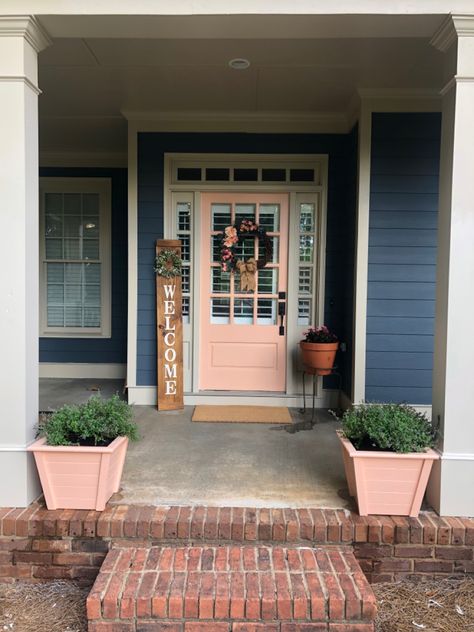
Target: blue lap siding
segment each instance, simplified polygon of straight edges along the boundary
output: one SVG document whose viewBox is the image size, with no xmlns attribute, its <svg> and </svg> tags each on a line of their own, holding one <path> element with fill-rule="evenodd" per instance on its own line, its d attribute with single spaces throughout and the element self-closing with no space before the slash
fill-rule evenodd
<svg viewBox="0 0 474 632">
<path fill-rule="evenodd" d="M 433 358 L 435 301 L 438 189 L 441 115 L 437 113 L 373 114 L 372 125 L 371 175 L 367 324 L 366 400 L 371 401 L 383 401 L 408 402 L 414 404 L 431 404 L 432 395 L 431 388 Z"/>
<path fill-rule="evenodd" d="M 347 310 L 352 311 L 352 280 L 353 234 L 355 207 L 354 157 L 357 137 L 355 133 L 345 135 L 239 134 L 214 134 L 140 133 L 138 141 L 138 260 L 139 277 L 138 298 L 138 322 L 137 385 L 156 385 L 155 289 L 153 269 L 154 241 L 163 236 L 163 161 L 165 152 L 212 153 L 329 154 L 328 209 L 325 319 L 327 324 L 332 327 L 344 338 L 347 328 Z M 351 351 L 338 360 L 343 372 L 344 385 L 350 393 L 350 359 L 346 362 L 348 371 L 343 366 Z"/>
<path fill-rule="evenodd" d="M 40 177 L 63 177 L 67 178 L 82 177 L 102 177 L 111 179 L 112 193 L 112 233 L 111 237 L 112 253 L 112 338 L 96 339 L 52 338 L 44 337 L 39 340 L 39 362 L 58 363 L 126 363 L 127 355 L 127 293 L 128 249 L 127 226 L 128 222 L 127 201 L 127 170 L 115 168 L 111 169 L 101 168 L 40 168 Z"/>
</svg>

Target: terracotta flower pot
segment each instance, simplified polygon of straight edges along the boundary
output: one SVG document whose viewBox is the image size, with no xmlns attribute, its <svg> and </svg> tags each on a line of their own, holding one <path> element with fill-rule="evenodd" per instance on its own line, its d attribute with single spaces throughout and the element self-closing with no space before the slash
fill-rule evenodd
<svg viewBox="0 0 474 632">
<path fill-rule="evenodd" d="M 102 511 L 112 494 L 119 490 L 120 483 L 128 442 L 128 437 L 118 437 L 106 447 L 68 446 L 47 446 L 45 438 L 38 439 L 28 448 L 34 455 L 48 509 L 93 509 Z"/>
<path fill-rule="evenodd" d="M 379 451 L 367 451 L 357 450 L 349 439 L 345 437 L 341 431 L 337 431 L 338 436 L 341 443 L 346 477 L 350 495 L 356 498 L 360 516 L 366 516 L 371 514 L 380 515 L 397 515 L 414 517 L 418 516 L 432 467 L 433 461 L 439 459 L 439 455 L 432 449 L 427 449 L 420 453 L 400 453 Z"/>
<path fill-rule="evenodd" d="M 339 344 L 338 342 L 330 343 L 314 343 L 302 341 L 301 340 L 300 345 L 303 365 L 310 368 L 315 369 L 318 375 L 329 375 L 334 365 L 336 353 L 338 349 Z"/>
</svg>

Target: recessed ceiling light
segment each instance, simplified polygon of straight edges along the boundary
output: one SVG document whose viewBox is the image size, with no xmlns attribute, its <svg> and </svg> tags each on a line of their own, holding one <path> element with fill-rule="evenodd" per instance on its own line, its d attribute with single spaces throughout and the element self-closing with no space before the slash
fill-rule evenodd
<svg viewBox="0 0 474 632">
<path fill-rule="evenodd" d="M 232 69 L 241 70 L 247 69 L 250 65 L 250 61 L 244 58 L 236 58 L 229 61 L 229 65 Z"/>
</svg>

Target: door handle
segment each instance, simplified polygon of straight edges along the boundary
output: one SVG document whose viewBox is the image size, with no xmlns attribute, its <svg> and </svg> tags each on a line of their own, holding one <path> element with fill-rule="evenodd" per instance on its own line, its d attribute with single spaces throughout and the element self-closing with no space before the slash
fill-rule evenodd
<svg viewBox="0 0 474 632">
<path fill-rule="evenodd" d="M 286 314 L 286 301 L 279 301 L 278 304 L 278 313 L 280 317 L 279 335 L 284 337 L 285 333 L 284 318 Z"/>
</svg>

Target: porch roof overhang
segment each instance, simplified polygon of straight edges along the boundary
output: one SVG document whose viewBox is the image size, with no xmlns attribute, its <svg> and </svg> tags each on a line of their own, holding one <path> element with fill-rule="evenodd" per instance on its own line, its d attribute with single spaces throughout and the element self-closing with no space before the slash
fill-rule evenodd
<svg viewBox="0 0 474 632">
<path fill-rule="evenodd" d="M 150 128 L 166 131 L 327 132 L 339 133 L 348 131 L 353 124 L 360 99 L 378 96 L 421 101 L 423 110 L 437 109 L 439 91 L 443 85 L 442 54 L 430 45 L 431 38 L 443 22 L 446 3 L 432 2 L 432 13 L 409 14 L 408 4 L 402 15 L 400 3 L 394 3 L 393 10 L 384 4 L 385 16 L 378 12 L 372 2 L 365 2 L 349 15 L 339 5 L 332 15 L 321 15 L 322 3 L 299 3 L 292 8 L 282 6 L 271 10 L 263 2 L 239 15 L 238 3 L 225 15 L 201 15 L 212 8 L 183 6 L 153 8 L 146 2 L 114 5 L 114 15 L 101 3 L 80 3 L 66 2 L 62 14 L 56 16 L 50 4 L 45 0 L 34 10 L 54 43 L 40 54 L 40 147 L 43 156 L 69 152 L 125 156 L 127 144 L 127 119 L 154 121 Z M 229 61 L 237 56 L 250 60 L 250 67 L 243 72 L 229 68 Z M 27 2 L 15 3 L 16 11 L 29 8 Z M 42 164 L 54 164 L 45 158 Z"/>
</svg>

